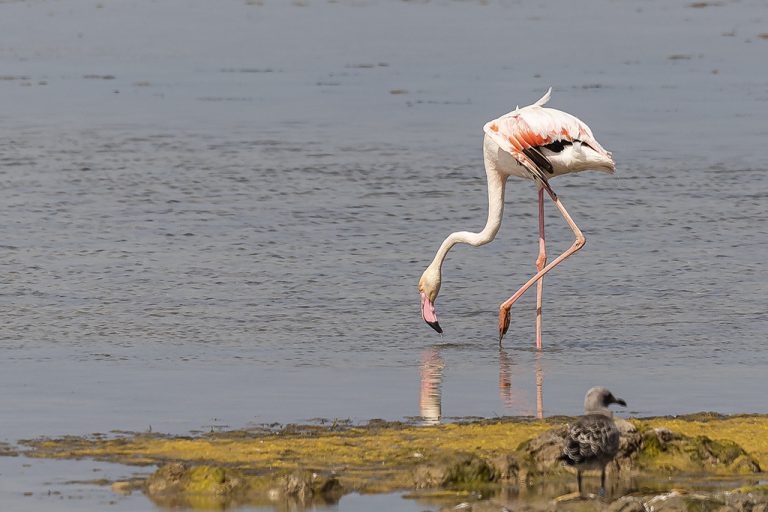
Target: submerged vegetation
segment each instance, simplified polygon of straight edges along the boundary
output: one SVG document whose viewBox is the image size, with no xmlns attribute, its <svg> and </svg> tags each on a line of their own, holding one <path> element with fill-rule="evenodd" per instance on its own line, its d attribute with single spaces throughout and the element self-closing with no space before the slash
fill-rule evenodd
<svg viewBox="0 0 768 512">
<path fill-rule="evenodd" d="M 28 456 L 50 458 L 89 458 L 130 464 L 161 466 L 148 479 L 113 484 L 123 491 L 140 489 L 159 505 L 205 507 L 221 505 L 297 502 L 334 502 L 348 492 L 376 493 L 410 489 L 419 496 L 451 496 L 456 499 L 473 494 L 493 495 L 501 489 L 521 495 L 533 486 L 549 485 L 550 498 L 570 488 L 574 478 L 557 462 L 568 417 L 545 420 L 502 419 L 422 427 L 403 423 L 372 422 L 365 426 L 290 426 L 277 431 L 236 431 L 189 437 L 174 437 L 157 434 L 137 434 L 112 438 L 71 437 L 25 441 Z M 643 475 L 709 478 L 756 474 L 768 466 L 768 415 L 725 416 L 701 414 L 687 417 L 619 420 L 622 437 L 621 452 L 609 469 L 610 478 L 617 480 Z M 749 492 L 760 494 L 763 482 L 757 477 L 749 477 Z M 631 483 L 621 488 L 632 491 Z"/>
</svg>

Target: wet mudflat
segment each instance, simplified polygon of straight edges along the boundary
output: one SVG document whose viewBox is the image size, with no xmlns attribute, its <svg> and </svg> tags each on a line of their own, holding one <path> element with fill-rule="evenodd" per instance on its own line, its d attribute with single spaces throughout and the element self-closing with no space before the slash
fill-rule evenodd
<svg viewBox="0 0 768 512">
<path fill-rule="evenodd" d="M 586 2 L 576 10 L 529 3 L 456 1 L 220 2 L 214 10 L 206 1 L 124 2 L 0 1 L 0 191 L 3 342 L 0 346 L 0 441 L 120 430 L 180 434 L 247 428 L 271 422 L 421 417 L 429 424 L 454 417 L 579 414 L 584 390 L 599 383 L 621 392 L 636 417 L 712 410 L 724 413 L 768 412 L 764 396 L 767 279 L 759 257 L 768 247 L 765 218 L 768 158 L 765 154 L 768 72 L 764 66 L 766 6 L 761 2 Z M 460 248 L 447 260 L 439 307 L 445 338 L 436 337 L 419 319 L 416 280 L 444 236 L 457 229 L 480 230 L 487 210 L 480 147 L 483 122 L 537 98 L 552 84 L 552 104 L 586 120 L 619 163 L 616 177 L 583 174 L 552 183 L 589 240 L 585 248 L 546 279 L 544 352 L 533 351 L 533 296 L 517 303 L 503 351 L 494 343 L 497 307 L 533 272 L 537 248 L 535 192 L 529 183 L 510 183 L 505 219 L 497 241 L 480 249 Z M 571 233 L 549 207 L 548 238 L 553 253 L 570 245 Z M 14 499 L 45 491 L 50 476 L 2 492 Z M 102 503 L 85 496 L 81 510 L 104 508 Z M 23 465 L 25 456 L 2 460 Z"/>
</svg>

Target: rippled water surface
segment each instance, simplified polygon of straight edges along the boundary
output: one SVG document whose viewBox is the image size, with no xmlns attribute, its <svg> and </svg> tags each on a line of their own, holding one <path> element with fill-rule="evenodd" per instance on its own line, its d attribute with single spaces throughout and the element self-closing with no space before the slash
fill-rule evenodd
<svg viewBox="0 0 768 512">
<path fill-rule="evenodd" d="M 0 314 L 2 318 L 0 353 L 0 437 L 11 442 L 28 436 L 126 429 L 174 432 L 322 418 L 441 417 L 579 413 L 585 389 L 603 383 L 628 401 L 631 415 L 673 414 L 701 410 L 767 412 L 768 287 L 764 259 L 768 246 L 766 152 L 768 105 L 768 9 L 763 2 L 746 0 L 718 3 L 589 1 L 576 8 L 512 1 L 220 1 L 115 2 L 0 1 Z M 540 97 L 549 85 L 555 87 L 550 105 L 583 118 L 618 161 L 616 176 L 589 173 L 557 179 L 552 184 L 588 239 L 586 247 L 545 278 L 543 353 L 535 354 L 533 292 L 516 304 L 502 352 L 496 340 L 498 306 L 532 275 L 537 249 L 536 192 L 530 182 L 510 182 L 504 223 L 495 242 L 482 248 L 456 247 L 447 259 L 438 309 L 445 334 L 442 339 L 420 320 L 416 282 L 448 232 L 483 228 L 487 205 L 481 150 L 483 122 Z M 546 231 L 552 257 L 569 246 L 573 235 L 549 204 Z"/>
</svg>

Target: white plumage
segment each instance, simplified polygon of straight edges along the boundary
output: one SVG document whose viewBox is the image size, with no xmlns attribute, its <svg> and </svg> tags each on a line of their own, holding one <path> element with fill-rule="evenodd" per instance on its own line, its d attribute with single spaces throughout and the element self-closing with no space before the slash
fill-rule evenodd
<svg viewBox="0 0 768 512">
<path fill-rule="evenodd" d="M 530 173 L 512 174 L 523 177 L 531 177 L 530 172 L 537 176 L 540 171 L 545 171 L 545 178 L 590 169 L 612 173 L 615 169 L 611 154 L 598 143 L 588 125 L 572 115 L 562 111 L 542 106 L 550 100 L 551 87 L 544 96 L 532 105 L 513 111 L 485 124 L 483 129 L 486 134 L 500 148 L 514 157 Z M 546 161 L 537 161 L 530 157 L 532 153 L 541 155 Z M 547 162 L 552 166 L 552 172 L 546 172 Z"/>
<path fill-rule="evenodd" d="M 513 111 L 485 124 L 485 133 L 483 150 L 488 186 L 489 209 L 486 225 L 481 232 L 460 231 L 450 234 L 443 242 L 432 261 L 420 278 L 419 285 L 422 318 L 438 332 L 442 333 L 435 310 L 434 303 L 440 290 L 443 263 L 450 249 L 458 242 L 480 247 L 494 239 L 501 224 L 504 205 L 504 194 L 507 178 L 513 176 L 535 180 L 539 186 L 539 215 L 540 249 L 536 263 L 538 272 L 511 297 L 500 306 L 499 327 L 499 343 L 508 328 L 511 305 L 530 287 L 537 282 L 536 346 L 541 349 L 541 301 L 543 276 L 562 261 L 584 245 L 585 238 L 549 185 L 549 179 L 558 175 L 590 169 L 613 173 L 615 167 L 611 154 L 599 144 L 586 124 L 570 114 L 554 109 L 544 107 L 550 97 L 551 89 L 534 104 Z M 576 236 L 575 244 L 547 266 L 544 236 L 543 193 L 545 189 Z"/>
</svg>

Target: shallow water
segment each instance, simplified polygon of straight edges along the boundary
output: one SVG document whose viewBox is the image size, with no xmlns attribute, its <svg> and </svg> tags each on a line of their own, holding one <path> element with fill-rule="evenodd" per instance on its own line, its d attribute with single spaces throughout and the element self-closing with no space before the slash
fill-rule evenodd
<svg viewBox="0 0 768 512">
<path fill-rule="evenodd" d="M 0 498 L 4 510 L 11 510 L 15 512 L 34 512 L 42 510 L 50 510 L 79 512 L 86 510 L 135 511 L 149 508 L 145 497 L 140 494 L 123 495 L 113 492 L 110 485 L 98 484 L 97 480 L 121 480 L 147 474 L 146 468 L 135 468 L 105 462 L 45 460 L 21 458 L 0 457 Z"/>
<path fill-rule="evenodd" d="M 768 412 L 765 383 L 768 281 L 761 258 L 768 248 L 766 225 L 768 69 L 760 64 L 768 53 L 765 3 L 745 0 L 692 9 L 687 2 L 586 2 L 576 10 L 519 2 L 428 1 L 248 2 L 120 2 L 0 1 L 0 191 L 3 342 L 0 346 L 0 438 L 10 441 L 29 436 L 149 429 L 176 433 L 316 418 L 391 419 L 420 415 L 445 417 L 579 413 L 585 388 L 602 383 L 627 400 L 630 415 L 674 414 L 702 410 Z M 533 273 L 537 248 L 536 195 L 532 184 L 514 180 L 508 188 L 504 223 L 495 242 L 482 248 L 456 247 L 447 261 L 438 309 L 445 336 L 437 336 L 419 318 L 416 282 L 443 238 L 453 230 L 478 230 L 485 224 L 486 196 L 480 148 L 483 122 L 536 99 L 553 84 L 552 105 L 583 118 L 618 161 L 617 175 L 581 174 L 552 183 L 589 240 L 585 248 L 545 278 L 543 354 L 533 350 L 534 293 L 517 302 L 501 353 L 496 340 L 497 307 Z M 572 234 L 548 204 L 547 235 L 552 257 L 570 245 Z"/>
</svg>

